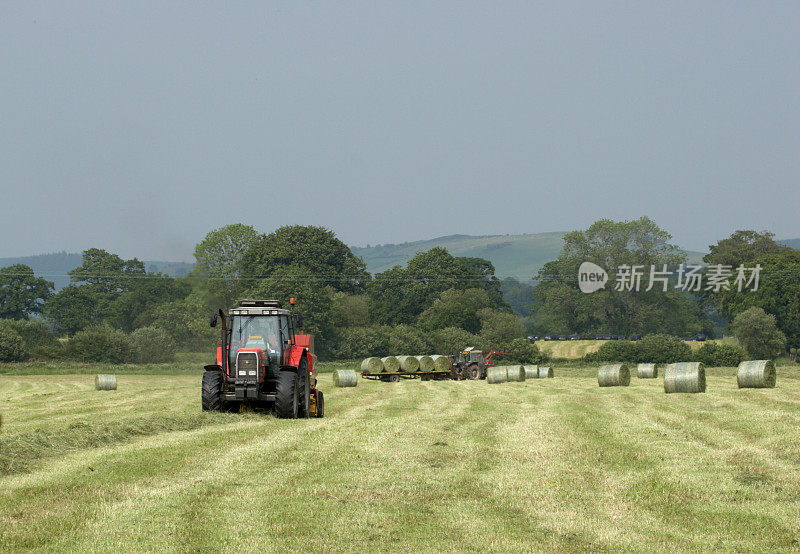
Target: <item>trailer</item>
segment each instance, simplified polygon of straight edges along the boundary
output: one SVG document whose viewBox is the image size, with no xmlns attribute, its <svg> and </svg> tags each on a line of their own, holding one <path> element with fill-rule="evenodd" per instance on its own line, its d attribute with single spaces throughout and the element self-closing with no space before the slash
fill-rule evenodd
<svg viewBox="0 0 800 554">
<path fill-rule="evenodd" d="M 401 379 L 414 379 L 418 378 L 423 381 L 432 380 L 451 380 L 451 370 L 433 370 L 435 371 L 409 373 L 403 372 L 371 372 L 361 371 L 361 377 L 366 379 L 379 380 L 385 382 L 397 382 Z"/>
</svg>

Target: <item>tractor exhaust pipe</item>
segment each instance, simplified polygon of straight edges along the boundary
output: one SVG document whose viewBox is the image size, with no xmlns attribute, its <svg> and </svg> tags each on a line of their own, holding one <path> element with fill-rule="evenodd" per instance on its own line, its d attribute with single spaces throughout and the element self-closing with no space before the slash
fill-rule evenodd
<svg viewBox="0 0 800 554">
<path fill-rule="evenodd" d="M 223 310 L 219 308 L 219 314 L 221 319 L 222 325 L 222 368 L 226 379 L 230 378 L 229 365 L 228 339 L 226 315 Z"/>
</svg>

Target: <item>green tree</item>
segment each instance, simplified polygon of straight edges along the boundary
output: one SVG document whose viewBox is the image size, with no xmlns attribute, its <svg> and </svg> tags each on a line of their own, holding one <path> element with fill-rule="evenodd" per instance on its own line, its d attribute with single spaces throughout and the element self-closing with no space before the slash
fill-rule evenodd
<svg viewBox="0 0 800 554">
<path fill-rule="evenodd" d="M 301 268 L 306 274 L 312 276 L 324 285 L 328 285 L 339 291 L 354 293 L 363 293 L 369 280 L 363 260 L 353 254 L 349 247 L 339 240 L 333 232 L 323 227 L 293 225 L 280 227 L 272 233 L 258 237 L 247 251 L 242 262 L 243 271 L 246 276 L 252 278 L 268 278 L 289 267 Z"/>
<path fill-rule="evenodd" d="M 480 309 L 496 307 L 496 302 L 492 301 L 487 291 L 483 289 L 468 289 L 464 290 L 450 289 L 443 292 L 419 317 L 419 324 L 423 329 L 432 330 L 447 327 L 459 327 L 471 333 L 477 333 L 481 327 L 481 321 L 477 314 Z"/>
<path fill-rule="evenodd" d="M 434 351 L 439 354 L 446 355 L 456 355 L 469 346 L 476 346 L 480 341 L 479 337 L 463 329 L 454 327 L 447 327 L 436 330 L 431 333 L 431 341 Z"/>
<path fill-rule="evenodd" d="M 431 353 L 431 342 L 428 334 L 416 327 L 402 324 L 391 328 L 388 339 L 389 352 L 401 355 L 419 355 Z"/>
<path fill-rule="evenodd" d="M 529 317 L 531 314 L 531 305 L 533 301 L 533 285 L 521 282 L 515 278 L 507 277 L 500 282 L 501 291 L 505 302 L 510 306 L 513 312 L 522 317 Z"/>
<path fill-rule="evenodd" d="M 333 325 L 332 310 L 332 289 L 326 286 L 323 280 L 311 273 L 306 268 L 287 266 L 272 272 L 270 277 L 257 282 L 252 288 L 247 291 L 248 295 L 254 298 L 279 300 L 288 307 L 290 298 L 294 297 L 296 302 L 293 308 L 293 313 L 301 315 L 303 319 L 303 331 L 315 335 L 315 346 L 317 353 L 324 357 L 330 355 L 335 341 L 335 329 Z"/>
<path fill-rule="evenodd" d="M 760 233 L 752 230 L 738 230 L 729 237 L 709 246 L 710 252 L 704 256 L 703 261 L 710 265 L 729 265 L 734 268 L 743 263 L 750 262 L 766 254 L 775 254 L 791 250 L 774 240 L 775 234 L 765 231 Z"/>
<path fill-rule="evenodd" d="M 499 287 L 499 282 L 493 275 L 494 269 L 490 262 L 476 258 L 454 258 L 445 248 L 437 247 L 430 250 L 418 253 L 408 263 L 406 269 L 398 266 L 377 275 L 371 285 L 369 292 L 372 301 L 373 319 L 385 324 L 411 323 L 445 291 L 449 289 L 463 290 L 473 288 L 480 288 L 486 291 L 493 303 L 493 307 L 511 311 L 503 299 Z"/>
<path fill-rule="evenodd" d="M 242 297 L 242 291 L 253 284 L 242 280 L 244 274 L 243 267 L 245 256 L 258 240 L 259 235 L 252 226 L 238 223 L 224 226 L 208 233 L 200 243 L 196 245 L 194 255 L 196 262 L 195 273 L 201 280 L 202 288 L 207 295 L 209 304 L 231 307 Z"/>
<path fill-rule="evenodd" d="M 26 319 L 32 314 L 41 312 L 43 303 L 52 295 L 53 283 L 41 278 L 36 278 L 33 271 L 29 266 L 22 264 L 18 264 L 0 269 L 0 318 Z"/>
<path fill-rule="evenodd" d="M 12 362 L 23 361 L 27 358 L 27 354 L 23 340 L 21 336 L 17 332 L 12 329 L 0 327 L 0 362 Z"/>
<path fill-rule="evenodd" d="M 775 316 L 767 313 L 760 307 L 751 307 L 738 314 L 735 318 L 732 325 L 734 335 L 750 357 L 757 359 L 771 359 L 777 356 L 784 350 L 786 342 L 785 336 L 777 327 Z"/>
<path fill-rule="evenodd" d="M 59 291 L 45 302 L 44 309 L 45 315 L 52 320 L 58 330 L 71 335 L 90 325 L 98 323 L 100 298 L 90 287 L 84 286 L 69 285 Z"/>
<path fill-rule="evenodd" d="M 666 292 L 659 284 L 649 291 L 643 285 L 639 291 L 615 287 L 617 276 L 624 267 L 640 266 L 647 272 L 652 265 L 658 270 L 675 267 L 686 260 L 685 254 L 677 247 L 669 243 L 671 236 L 648 218 L 644 217 L 634 221 L 616 222 L 609 220 L 597 221 L 586 230 L 569 233 L 564 237 L 564 245 L 558 260 L 545 264 L 538 276 L 539 283 L 534 287 L 534 317 L 537 329 L 551 332 L 608 333 L 629 335 L 662 332 L 681 334 L 701 331 L 711 334 L 712 326 L 706 315 L 692 299 L 668 284 Z M 609 272 L 609 281 L 603 289 L 587 295 L 578 289 L 577 275 L 580 265 L 588 260 L 604 268 Z M 642 279 L 642 284 L 647 284 L 648 275 Z"/>
<path fill-rule="evenodd" d="M 354 295 L 339 291 L 336 291 L 332 296 L 332 322 L 337 328 L 348 327 L 363 327 L 370 325 L 370 298 L 365 294 Z"/>
<path fill-rule="evenodd" d="M 83 251 L 82 265 L 69 272 L 71 284 L 86 284 L 92 286 L 93 290 L 99 293 L 104 293 L 112 296 L 130 289 L 132 280 L 144 277 L 146 273 L 144 263 L 135 258 L 128 260 L 124 260 L 117 255 L 101 249 L 93 248 Z"/>
<path fill-rule="evenodd" d="M 525 331 L 525 327 L 517 316 L 513 314 L 489 308 L 482 308 L 478 313 L 481 323 L 480 337 L 485 347 L 490 348 L 499 348 L 507 346 L 515 339 L 523 336 Z"/>
<path fill-rule="evenodd" d="M 207 307 L 199 291 L 194 291 L 185 298 L 157 305 L 148 313 L 146 319 L 141 322 L 143 326 L 153 326 L 164 330 L 176 344 L 176 348 L 181 351 L 210 351 L 220 338 L 219 328 L 215 329 L 209 326 L 209 318 L 212 312 Z"/>
</svg>

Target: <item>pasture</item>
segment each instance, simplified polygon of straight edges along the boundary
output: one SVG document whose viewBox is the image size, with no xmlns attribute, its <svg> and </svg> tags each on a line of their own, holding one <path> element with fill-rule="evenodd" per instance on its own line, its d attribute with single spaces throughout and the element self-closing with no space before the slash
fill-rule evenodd
<svg viewBox="0 0 800 554">
<path fill-rule="evenodd" d="M 738 390 L 733 367 L 709 369 L 707 394 L 664 395 L 662 380 L 631 380 L 630 388 L 598 388 L 594 368 L 558 368 L 554 379 L 488 385 L 485 381 L 380 383 L 361 379 L 356 388 L 333 389 L 330 372 L 320 375 L 326 398 L 326 418 L 290 421 L 261 414 L 206 414 L 199 412 L 199 372 L 188 361 L 178 367 L 45 366 L 33 364 L 0 367 L 0 551 L 35 549 L 46 551 L 212 551 L 305 550 L 313 551 L 448 550 L 494 551 L 523 550 L 736 550 L 757 551 L 798 548 L 800 531 L 800 369 L 779 367 L 777 389 Z M 93 373 L 117 371 L 118 391 L 94 391 Z"/>
</svg>

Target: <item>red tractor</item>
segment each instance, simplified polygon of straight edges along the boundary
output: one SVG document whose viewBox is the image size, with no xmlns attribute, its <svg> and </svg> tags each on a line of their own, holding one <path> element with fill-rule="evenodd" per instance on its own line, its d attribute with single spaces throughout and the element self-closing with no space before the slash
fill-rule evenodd
<svg viewBox="0 0 800 554">
<path fill-rule="evenodd" d="M 221 322 L 221 340 L 217 352 L 216 364 L 206 365 L 202 383 L 202 409 L 209 411 L 247 411 L 252 408 L 273 409 L 279 418 L 295 418 L 324 417 L 324 394 L 316 388 L 317 383 L 313 347 L 313 336 L 295 331 L 302 326 L 301 316 L 293 315 L 277 300 L 241 300 L 237 307 L 227 311 L 219 310 Z M 216 313 L 211 319 L 211 326 L 216 328 L 218 319 Z"/>
<path fill-rule="evenodd" d="M 451 369 L 451 378 L 457 380 L 473 379 L 471 380 L 485 379 L 487 374 L 487 368 L 494 366 L 493 357 L 497 355 L 509 355 L 510 352 L 502 350 L 479 350 L 472 347 L 468 347 L 460 353 L 458 361 L 452 364 Z"/>
</svg>

